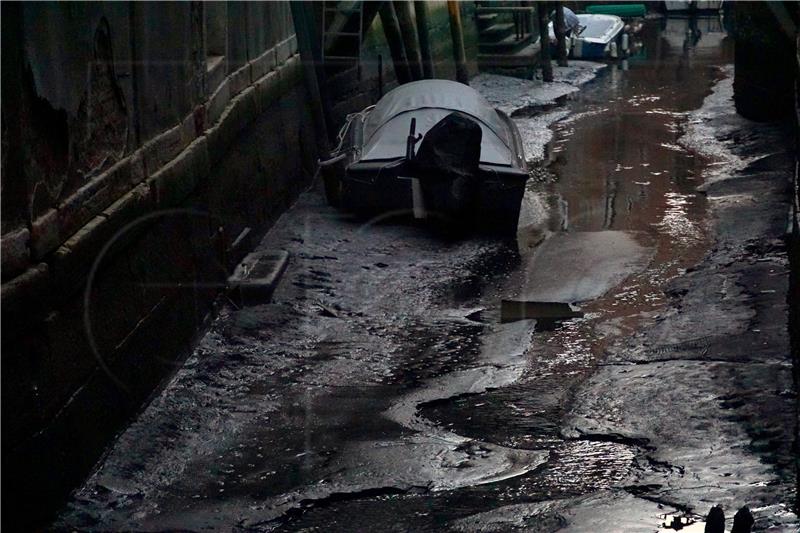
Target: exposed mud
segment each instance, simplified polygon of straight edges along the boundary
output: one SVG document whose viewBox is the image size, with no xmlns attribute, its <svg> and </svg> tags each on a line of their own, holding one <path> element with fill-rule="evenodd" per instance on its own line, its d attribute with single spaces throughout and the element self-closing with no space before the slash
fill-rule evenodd
<svg viewBox="0 0 800 533">
<path fill-rule="evenodd" d="M 725 38 L 710 30 L 690 47 L 672 42 L 683 30 L 684 20 L 648 23 L 642 55 L 621 66 L 574 62 L 551 84 L 482 75 L 472 84 L 516 118 L 536 168 L 527 193 L 516 244 L 478 237 L 447 241 L 430 228 L 392 220 L 364 221 L 325 206 L 321 191 L 312 190 L 281 218 L 259 248 L 289 250 L 291 263 L 271 303 L 240 309 L 228 305 L 186 364 L 118 440 L 55 526 L 88 530 L 257 530 L 658 531 L 675 516 L 698 527 L 711 504 L 722 503 L 730 513 L 744 503 L 754 508 L 758 527 L 792 528 L 795 518 L 789 509 L 793 391 L 785 324 L 786 261 L 777 220 L 785 219 L 781 156 L 759 161 L 755 155 L 777 151 L 778 130 L 733 119 L 728 95 L 730 51 Z M 500 324 L 500 300 L 505 298 L 563 301 L 578 305 L 585 315 L 545 331 L 532 320 Z"/>
</svg>

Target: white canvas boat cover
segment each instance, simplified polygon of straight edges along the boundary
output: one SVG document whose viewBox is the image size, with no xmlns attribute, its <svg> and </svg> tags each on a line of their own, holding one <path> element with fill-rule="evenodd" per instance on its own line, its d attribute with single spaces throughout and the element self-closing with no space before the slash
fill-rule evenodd
<svg viewBox="0 0 800 533">
<path fill-rule="evenodd" d="M 488 101 L 475 90 L 463 84 L 447 80 L 423 80 L 399 86 L 385 95 L 368 115 L 364 127 L 365 146 L 362 159 L 367 160 L 396 158 L 404 156 L 411 118 L 416 118 L 416 132 L 423 135 L 439 121 L 453 111 L 465 113 L 476 119 L 483 131 L 481 158 L 482 162 L 508 165 L 512 160 L 512 140 L 509 128 Z"/>
<path fill-rule="evenodd" d="M 620 17 L 614 15 L 596 14 L 579 14 L 577 16 L 581 26 L 585 26 L 585 29 L 580 33 L 579 38 L 585 42 L 601 44 L 605 44 L 611 41 L 624 27 L 624 23 Z"/>
</svg>

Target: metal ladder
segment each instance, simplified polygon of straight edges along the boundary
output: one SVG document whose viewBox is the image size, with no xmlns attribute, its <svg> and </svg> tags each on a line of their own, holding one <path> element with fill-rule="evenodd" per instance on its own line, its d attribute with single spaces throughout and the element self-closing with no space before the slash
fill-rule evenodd
<svg viewBox="0 0 800 533">
<path fill-rule="evenodd" d="M 323 66 L 327 63 L 343 64 L 354 63 L 358 69 L 358 78 L 361 79 L 361 59 L 363 39 L 363 1 L 322 1 L 322 29 L 321 58 Z M 357 40 L 357 54 L 352 56 L 328 54 L 327 49 L 338 39 L 343 37 Z M 343 30 L 354 15 L 358 15 L 358 32 L 348 32 Z"/>
</svg>

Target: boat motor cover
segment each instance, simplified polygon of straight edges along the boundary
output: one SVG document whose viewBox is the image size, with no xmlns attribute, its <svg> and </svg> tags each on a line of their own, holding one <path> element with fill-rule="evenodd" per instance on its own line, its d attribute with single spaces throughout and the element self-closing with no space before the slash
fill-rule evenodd
<svg viewBox="0 0 800 533">
<path fill-rule="evenodd" d="M 478 123 L 467 115 L 459 112 L 452 112 L 433 126 L 424 136 L 413 160 L 413 166 L 417 175 L 422 178 L 431 179 L 476 178 L 479 172 L 479 168 L 481 151 L 482 129 Z"/>
<path fill-rule="evenodd" d="M 385 95 L 369 113 L 364 124 L 364 137 L 363 160 L 379 160 L 392 159 L 405 156 L 407 137 L 411 120 L 416 120 L 417 132 L 424 135 L 436 124 L 451 113 L 457 111 L 467 115 L 478 123 L 483 131 L 481 161 L 485 163 L 512 166 L 514 161 L 512 133 L 503 119 L 484 97 L 468 86 L 448 80 L 421 80 L 399 86 Z"/>
</svg>

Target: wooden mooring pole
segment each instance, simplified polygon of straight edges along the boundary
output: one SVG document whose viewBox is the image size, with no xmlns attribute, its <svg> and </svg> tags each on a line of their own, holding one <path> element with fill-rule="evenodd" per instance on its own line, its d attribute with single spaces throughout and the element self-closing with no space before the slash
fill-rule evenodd
<svg viewBox="0 0 800 533">
<path fill-rule="evenodd" d="M 555 2 L 555 9 L 554 31 L 557 41 L 557 65 L 564 67 L 568 66 L 566 38 L 566 28 L 564 14 L 564 7 L 562 2 Z"/>
<path fill-rule="evenodd" d="M 448 0 L 447 4 L 450 21 L 451 34 L 453 45 L 453 49 L 456 72 L 456 80 L 461 83 L 469 86 L 469 78 L 464 47 L 463 30 L 460 13 L 460 6 L 458 1 Z"/>
<path fill-rule="evenodd" d="M 419 44 L 423 71 L 423 74 L 426 79 L 435 79 L 435 71 L 432 58 L 432 54 L 429 33 L 428 19 L 427 2 L 423 0 L 415 0 L 414 5 Z"/>
<path fill-rule="evenodd" d="M 403 39 L 393 2 L 389 1 L 383 1 L 379 10 L 379 14 L 384 31 L 390 50 L 397 80 L 401 84 L 407 83 L 413 80 L 412 73 L 409 66 L 405 48 L 403 43 Z"/>
<path fill-rule="evenodd" d="M 327 157 L 330 149 L 330 141 L 327 124 L 330 120 L 330 108 L 326 105 L 328 101 L 324 92 L 320 90 L 319 81 L 319 74 L 320 66 L 317 54 L 314 49 L 314 38 L 313 16 L 308 10 L 310 3 L 295 1 L 291 1 L 290 6 L 295 28 L 306 88 L 309 94 L 313 120 L 317 131 L 317 142 L 320 153 Z"/>
<path fill-rule="evenodd" d="M 549 47 L 548 26 L 549 17 L 547 12 L 548 2 L 537 2 L 536 6 L 540 39 L 540 62 L 542 70 L 543 81 L 551 83 L 554 79 Z"/>
<path fill-rule="evenodd" d="M 397 0 L 393 2 L 399 25 L 410 70 L 414 80 L 419 80 L 423 78 L 423 74 L 416 25 L 411 13 L 411 2 L 404 0 Z"/>
</svg>

